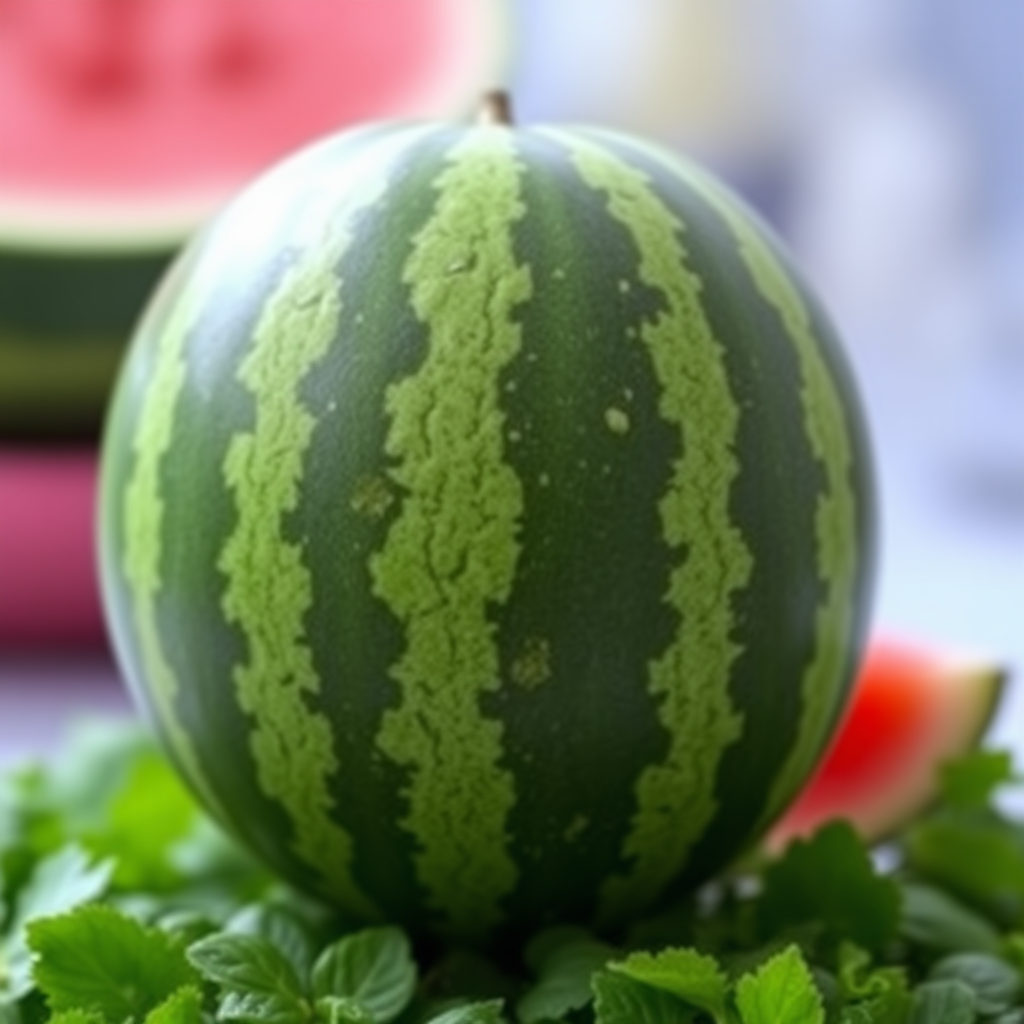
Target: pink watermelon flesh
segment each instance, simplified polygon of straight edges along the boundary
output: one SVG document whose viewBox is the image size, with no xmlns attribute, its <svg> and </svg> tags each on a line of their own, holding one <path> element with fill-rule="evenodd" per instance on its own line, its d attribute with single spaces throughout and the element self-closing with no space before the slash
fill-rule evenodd
<svg viewBox="0 0 1024 1024">
<path fill-rule="evenodd" d="M 453 114 L 489 85 L 503 45 L 494 0 L 333 0 L 329 3 L 302 0 L 66 0 L 59 3 L 6 0 L 0 7 L 0 117 L 5 141 L 0 181 L 1 193 L 28 196 L 67 192 L 99 199 L 189 192 L 199 195 L 231 189 L 308 140 L 367 118 Z"/>
<path fill-rule="evenodd" d="M 1004 672 L 985 658 L 959 654 L 901 637 L 881 636 L 869 645 L 846 716 L 830 749 L 811 782 L 771 832 L 767 847 L 780 850 L 794 836 L 805 836 L 830 819 L 842 817 L 850 821 L 867 841 L 876 841 L 892 833 L 935 798 L 939 764 L 975 747 L 982 739 L 998 705 L 1004 682 Z"/>
</svg>

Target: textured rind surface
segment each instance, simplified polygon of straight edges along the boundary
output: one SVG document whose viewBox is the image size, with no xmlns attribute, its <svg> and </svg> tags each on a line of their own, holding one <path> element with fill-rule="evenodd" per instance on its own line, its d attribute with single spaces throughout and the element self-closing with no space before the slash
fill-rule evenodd
<svg viewBox="0 0 1024 1024">
<path fill-rule="evenodd" d="M 701 171 L 632 139 L 586 130 L 386 125 L 340 135 L 298 155 L 253 186 L 184 255 L 143 321 L 122 374 L 104 443 L 101 533 L 103 590 L 113 638 L 128 679 L 183 772 L 217 815 L 284 875 L 362 915 L 470 937 L 567 918 L 613 925 L 708 878 L 762 834 L 812 768 L 841 712 L 861 643 L 874 561 L 874 500 L 869 452 L 852 383 L 826 317 L 757 219 Z"/>
</svg>

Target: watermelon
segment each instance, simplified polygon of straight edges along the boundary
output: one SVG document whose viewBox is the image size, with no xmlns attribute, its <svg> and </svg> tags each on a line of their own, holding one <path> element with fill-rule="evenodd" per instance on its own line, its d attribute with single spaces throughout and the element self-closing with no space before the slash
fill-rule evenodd
<svg viewBox="0 0 1024 1024">
<path fill-rule="evenodd" d="M 868 611 L 876 518 L 869 446 L 854 384 L 827 317 L 770 233 L 737 197 L 698 167 L 644 141 L 598 128 L 515 127 L 494 97 L 477 123 L 370 123 L 302 150 L 245 191 L 185 252 L 154 297 L 130 347 L 106 426 L 102 457 L 100 530 L 104 606 L 128 684 L 189 784 L 214 815 L 285 877 L 362 917 L 481 942 L 557 920 L 611 928 L 709 878 L 763 833 L 810 774 L 844 706 Z"/>
<path fill-rule="evenodd" d="M 867 843 L 885 839 L 929 805 L 937 795 L 941 764 L 980 745 L 1000 703 L 1006 679 L 1005 670 L 986 656 L 964 653 L 896 634 L 880 634 L 870 643 L 847 711 L 828 752 L 803 791 L 771 831 L 766 847 L 779 851 L 794 837 L 808 835 L 828 820 L 841 817 L 851 822 Z"/>
<path fill-rule="evenodd" d="M 4 4 L 0 13 L 0 122 L 4 144 L 0 170 L 0 430 L 22 434 L 97 433 L 119 359 L 144 302 L 181 244 L 244 183 L 297 146 L 338 125 L 384 116 L 447 116 L 464 111 L 506 58 L 504 5 L 497 0 L 401 0 L 400 18 L 394 4 L 341 0 L 310 5 L 287 0 L 145 0 L 63 0 L 59 3 Z"/>
</svg>

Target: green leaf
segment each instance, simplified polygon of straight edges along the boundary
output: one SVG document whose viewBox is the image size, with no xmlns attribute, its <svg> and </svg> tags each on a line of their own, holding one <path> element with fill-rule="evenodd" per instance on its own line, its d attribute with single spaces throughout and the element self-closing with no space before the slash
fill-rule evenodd
<svg viewBox="0 0 1024 1024">
<path fill-rule="evenodd" d="M 28 924 L 28 943 L 35 956 L 33 976 L 52 1011 L 79 1009 L 99 1013 L 113 1021 L 144 1017 L 180 987 L 198 983 L 198 978 L 171 937 L 105 905 L 89 904 L 55 917 L 37 919 Z"/>
<path fill-rule="evenodd" d="M 107 860 L 97 863 L 77 843 L 71 843 L 39 862 L 30 880 L 19 895 L 12 931 L 16 931 L 35 918 L 60 914 L 99 897 L 107 890 L 114 866 L 112 861 Z"/>
<path fill-rule="evenodd" d="M 187 948 L 187 958 L 203 976 L 220 986 L 222 994 L 217 1017 L 224 1019 L 263 1022 L 267 1024 L 294 1024 L 309 1018 L 311 1012 L 294 968 L 287 958 L 268 941 L 258 936 L 220 932 L 202 939 Z"/>
<path fill-rule="evenodd" d="M 48 1024 L 106 1024 L 104 1017 L 98 1012 L 73 1009 L 54 1014 L 48 1019 Z"/>
<path fill-rule="evenodd" d="M 203 1018 L 202 996 L 199 988 L 193 984 L 178 989 L 148 1014 L 145 1019 L 145 1024 L 202 1024 Z"/>
<path fill-rule="evenodd" d="M 293 912 L 282 906 L 265 903 L 247 905 L 230 917 L 224 928 L 229 933 L 254 935 L 266 940 L 289 961 L 299 979 L 307 979 L 312 971 L 315 955 L 314 940 L 306 927 Z"/>
<path fill-rule="evenodd" d="M 736 1002 L 743 1024 L 824 1024 L 824 1010 L 821 998 L 805 960 L 796 946 L 791 946 L 769 960 L 753 974 L 746 974 L 736 984 Z"/>
<path fill-rule="evenodd" d="M 32 989 L 31 968 L 26 928 L 34 920 L 62 913 L 100 897 L 108 887 L 113 868 L 111 860 L 96 864 L 77 844 L 69 844 L 40 861 L 19 895 L 7 941 L 0 949 L 0 957 L 7 961 L 7 993 L 17 999 Z"/>
<path fill-rule="evenodd" d="M 326 948 L 317 960 L 313 970 L 313 992 L 316 997 L 339 996 L 354 1000 L 370 1012 L 379 1024 L 387 1024 L 401 1013 L 409 1003 L 415 991 L 417 980 L 417 969 L 412 957 L 408 938 L 401 929 L 394 927 L 378 927 L 364 930 L 345 937 Z"/>
<path fill-rule="evenodd" d="M 985 918 L 965 906 L 944 890 L 922 883 L 905 883 L 901 886 L 902 902 L 900 925 L 901 936 L 921 947 L 940 952 L 978 951 L 996 954 L 1003 948 L 1003 941 L 997 929 Z"/>
<path fill-rule="evenodd" d="M 609 964 L 608 969 L 651 987 L 675 995 L 693 1007 L 708 1012 L 719 1022 L 725 1018 L 728 980 L 715 959 L 691 949 L 678 948 L 665 950 L 655 954 L 643 952 L 634 953 L 623 961 Z"/>
<path fill-rule="evenodd" d="M 911 1000 L 906 971 L 902 967 L 894 966 L 875 967 L 868 951 L 847 942 L 840 944 L 838 955 L 838 981 L 841 999 L 847 1003 L 839 1016 L 843 1024 L 905 1024 Z"/>
<path fill-rule="evenodd" d="M 528 946 L 525 958 L 538 975 L 538 981 L 525 992 L 516 1005 L 516 1017 L 524 1024 L 528 1024 L 560 1018 L 571 1011 L 583 1008 L 593 1000 L 591 982 L 594 974 L 605 965 L 614 953 L 613 949 L 584 930 L 575 928 L 559 928 L 540 933 Z"/>
<path fill-rule="evenodd" d="M 976 1018 L 976 1000 L 973 990 L 963 982 L 955 979 L 926 981 L 918 986 L 913 994 L 909 1024 L 973 1024 Z"/>
<path fill-rule="evenodd" d="M 980 749 L 939 766 L 940 796 L 942 801 L 952 807 L 965 808 L 983 808 L 989 805 L 999 788 L 1013 781 L 1015 777 L 1012 755 L 1007 751 Z"/>
<path fill-rule="evenodd" d="M 316 1001 L 317 1018 L 327 1024 L 376 1024 L 374 1016 L 357 1001 L 351 998 L 335 996 L 325 996 Z"/>
<path fill-rule="evenodd" d="M 121 786 L 113 795 L 98 823 L 84 833 L 84 841 L 95 854 L 116 856 L 115 882 L 123 889 L 166 891 L 174 887 L 179 878 L 171 860 L 171 851 L 174 843 L 188 835 L 199 814 L 196 802 L 163 756 L 154 750 L 140 749 L 125 769 L 125 776 Z"/>
<path fill-rule="evenodd" d="M 437 1016 L 431 1018 L 426 1024 L 502 1024 L 502 1002 L 498 1000 L 491 1001 L 477 1002 L 453 1008 Z"/>
<path fill-rule="evenodd" d="M 974 993 L 977 1011 L 987 1017 L 1013 1008 L 1024 990 L 1024 979 L 1014 967 L 1002 959 L 983 953 L 956 953 L 943 958 L 935 964 L 929 974 L 929 981 L 958 980 L 968 986 Z"/>
<path fill-rule="evenodd" d="M 849 942 L 845 942 L 840 945 L 838 953 L 838 980 L 843 998 L 849 1000 L 862 1000 L 889 993 L 894 990 L 905 991 L 908 985 L 906 974 L 902 968 L 889 966 L 878 968 L 874 967 L 871 955 L 865 950 Z"/>
<path fill-rule="evenodd" d="M 913 870 L 991 915 L 994 919 L 1016 924 L 1024 923 L 1024 827 L 1004 821 L 994 814 L 946 814 L 917 822 L 908 832 L 905 845 L 908 863 Z"/>
<path fill-rule="evenodd" d="M 839 1013 L 838 1024 L 907 1024 L 911 1003 L 909 995 L 905 993 L 900 995 L 893 993 L 888 995 L 875 997 L 869 1000 L 844 1007 Z"/>
<path fill-rule="evenodd" d="M 648 986 L 623 974 L 611 971 L 602 971 L 594 976 L 593 983 L 595 998 L 596 1024 L 696 1024 L 702 1012 L 665 990 Z"/>
<path fill-rule="evenodd" d="M 759 928 L 766 938 L 808 922 L 818 923 L 834 940 L 848 939 L 872 951 L 880 950 L 897 934 L 901 896 L 893 880 L 878 873 L 867 851 L 851 825 L 844 821 L 835 821 L 824 826 L 809 839 L 795 839 L 780 859 L 767 867 L 764 873 L 764 889 L 757 906 Z"/>
</svg>

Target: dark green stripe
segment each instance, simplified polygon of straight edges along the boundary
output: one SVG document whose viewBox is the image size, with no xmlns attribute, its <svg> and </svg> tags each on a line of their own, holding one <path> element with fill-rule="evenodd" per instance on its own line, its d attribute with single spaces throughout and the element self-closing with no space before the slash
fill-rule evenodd
<svg viewBox="0 0 1024 1024">
<path fill-rule="evenodd" d="M 667 757 L 646 769 L 637 782 L 637 809 L 622 851 L 630 867 L 604 884 L 601 915 L 619 919 L 633 907 L 648 905 L 685 866 L 691 850 L 717 812 L 716 781 L 721 755 L 741 735 L 742 715 L 730 700 L 729 681 L 733 662 L 740 649 L 734 639 L 732 597 L 749 582 L 753 558 L 738 525 L 731 520 L 730 491 L 739 469 L 735 449 L 739 410 L 730 387 L 721 341 L 713 336 L 702 307 L 700 277 L 688 267 L 684 224 L 653 190 L 649 178 L 605 150 L 568 133 L 552 133 L 571 149 L 583 181 L 607 194 L 609 214 L 631 230 L 638 252 L 638 275 L 645 284 L 663 293 L 668 311 L 642 326 L 640 340 L 647 349 L 662 387 L 659 415 L 678 430 L 680 453 L 671 468 L 666 491 L 659 504 L 664 543 L 679 559 L 667 582 L 665 600 L 677 612 L 679 625 L 672 643 L 651 663 L 649 689 L 657 704 L 658 717 L 671 738 Z"/>
<path fill-rule="evenodd" d="M 165 285 L 145 325 L 161 325 L 159 334 L 144 334 L 136 344 L 153 348 L 151 372 L 138 403 L 139 414 L 132 437 L 133 465 L 123 496 L 122 516 L 125 544 L 122 567 L 131 595 L 140 662 L 139 671 L 171 750 L 188 780 L 211 810 L 226 819 L 219 800 L 207 785 L 191 735 L 181 722 L 175 705 L 181 687 L 179 679 L 168 662 L 157 619 L 157 600 L 164 582 L 165 503 L 160 475 L 164 458 L 171 446 L 176 409 L 185 379 L 184 344 L 200 312 L 214 293 L 215 277 L 196 274 L 193 267 L 185 263 Z M 176 294 L 178 283 L 184 281 L 182 293 Z"/>
<path fill-rule="evenodd" d="M 674 887 L 682 891 L 721 869 L 722 850 L 737 850 L 753 838 L 769 797 L 770 786 L 794 743 L 801 714 L 800 672 L 813 655 L 815 610 L 824 591 L 816 576 L 815 507 L 825 479 L 807 440 L 799 388 L 800 367 L 786 329 L 773 310 L 748 283 L 748 273 L 727 224 L 679 172 L 673 172 L 633 145 L 601 134 L 600 142 L 648 174 L 667 203 L 685 213 L 688 247 L 701 267 L 702 305 L 717 338 L 729 339 L 724 351 L 728 372 L 740 411 L 736 448 L 741 468 L 732 488 L 731 516 L 742 525 L 750 548 L 758 553 L 747 588 L 734 596 L 735 638 L 743 649 L 735 660 L 729 688 L 735 705 L 744 709 L 747 725 L 741 737 L 722 757 L 716 788 L 722 809 L 693 850 L 685 871 Z"/>
<path fill-rule="evenodd" d="M 352 133 L 321 149 L 306 165 L 310 189 L 297 198 L 283 171 L 271 175 L 233 205 L 203 243 L 192 248 L 192 274 L 218 288 L 194 318 L 184 352 L 185 378 L 174 414 L 172 444 L 158 470 L 161 501 L 166 508 L 166 521 L 174 524 L 155 551 L 164 580 L 154 600 L 161 649 L 177 680 L 188 678 L 188 685 L 180 688 L 165 715 L 176 714 L 202 754 L 201 772 L 230 808 L 233 826 L 282 871 L 309 886 L 331 887 L 280 839 L 298 831 L 289 813 L 256 786 L 257 772 L 242 752 L 249 747 L 250 718 L 241 711 L 231 681 L 236 668 L 253 657 L 247 638 L 238 627 L 225 622 L 219 598 L 226 581 L 216 564 L 226 537 L 237 528 L 235 499 L 223 474 L 222 461 L 233 435 L 257 430 L 255 396 L 234 376 L 251 347 L 267 296 L 280 289 L 301 251 L 324 232 L 326 207 L 343 200 L 348 183 L 336 168 L 348 159 L 347 151 L 361 150 L 377 132 Z M 129 363 L 129 372 L 140 366 L 139 354 Z"/>
<path fill-rule="evenodd" d="M 316 420 L 302 476 L 317 485 L 305 487 L 287 525 L 287 536 L 304 545 L 305 562 L 316 570 L 312 575 L 313 604 L 305 617 L 317 674 L 329 681 L 312 705 L 334 723 L 336 748 L 345 768 L 334 781 L 338 820 L 351 829 L 356 846 L 354 873 L 390 917 L 406 913 L 424 898 L 413 867 L 414 839 L 399 824 L 407 810 L 402 794 L 409 771 L 382 757 L 375 743 L 384 711 L 400 702 L 399 687 L 388 673 L 404 649 L 402 626 L 382 602 L 373 599 L 369 556 L 383 545 L 400 508 L 400 489 L 388 474 L 390 460 L 384 451 L 389 422 L 382 412 L 389 383 L 416 373 L 427 353 L 427 330 L 416 317 L 402 273 L 417 233 L 433 213 L 436 195 L 430 184 L 440 173 L 456 130 L 434 132 L 409 147 L 382 200 L 355 224 L 357 235 L 338 269 L 341 304 L 338 338 L 329 355 L 303 383 L 302 399 Z"/>
<path fill-rule="evenodd" d="M 762 821 L 774 818 L 803 783 L 822 750 L 843 701 L 851 670 L 851 652 L 859 642 L 860 602 L 872 554 L 863 518 L 869 514 L 868 467 L 857 461 L 867 456 L 857 417 L 856 399 L 833 337 L 807 301 L 803 289 L 767 235 L 722 186 L 699 168 L 683 166 L 656 148 L 630 144 L 633 149 L 660 163 L 668 172 L 682 176 L 713 207 L 728 226 L 754 288 L 784 328 L 800 366 L 799 389 L 808 444 L 825 478 L 817 501 L 815 534 L 822 593 L 815 617 L 814 649 L 802 679 L 803 707 L 798 735 L 777 778 Z"/>
<path fill-rule="evenodd" d="M 659 384 L 639 329 L 666 311 L 664 295 L 637 279 L 638 251 L 627 227 L 608 217 L 606 195 L 582 185 L 565 147 L 531 130 L 516 137 L 530 171 L 522 184 L 526 214 L 516 227 L 516 253 L 530 267 L 534 294 L 517 314 L 523 330 L 523 348 L 504 373 L 502 406 L 506 414 L 507 457 L 522 484 L 525 508 L 516 581 L 499 624 L 503 688 L 485 699 L 486 708 L 505 722 L 505 757 L 522 795 L 509 817 L 513 857 L 528 868 L 507 907 L 521 920 L 544 920 L 557 908 L 578 920 L 590 916 L 601 881 L 621 866 L 622 826 L 635 810 L 634 781 L 645 766 L 668 751 L 668 737 L 654 714 L 647 690 L 647 665 L 653 651 L 665 650 L 674 635 L 676 615 L 661 599 L 669 574 L 658 509 L 679 444 L 678 431 L 658 415 Z M 542 850 L 544 869 L 536 868 Z"/>
<path fill-rule="evenodd" d="M 489 611 L 506 601 L 515 575 L 522 497 L 519 482 L 506 461 L 499 384 L 502 371 L 520 349 L 520 332 L 512 313 L 530 294 L 529 272 L 515 263 L 510 230 L 524 212 L 519 192 L 520 165 L 513 159 L 511 132 L 498 127 L 467 133 L 451 152 L 449 163 L 436 182 L 436 212 L 419 233 L 402 278 L 410 285 L 412 306 L 429 331 L 428 352 L 418 371 L 390 388 L 385 405 L 391 420 L 386 449 L 395 461 L 390 474 L 401 492 L 401 508 L 372 564 L 376 593 L 405 626 L 406 650 L 391 672 L 403 692 L 399 706 L 385 713 L 379 736 L 380 749 L 393 761 L 410 769 L 404 825 L 416 840 L 416 866 L 429 906 L 445 914 L 445 926 L 460 934 L 488 930 L 502 919 L 499 901 L 513 889 L 519 871 L 507 852 L 506 817 L 515 800 L 513 777 L 502 765 L 502 725 L 481 713 L 481 696 L 498 686 L 498 656 Z"/>
<path fill-rule="evenodd" d="M 379 202 L 389 181 L 387 173 L 393 153 L 409 141 L 402 133 L 353 153 L 337 170 L 328 190 L 311 196 L 291 230 L 300 248 L 296 261 L 264 308 L 249 352 L 239 369 L 239 377 L 256 400 L 253 430 L 235 435 L 228 449 L 224 466 L 229 485 L 236 494 L 237 526 L 225 543 L 218 565 L 226 577 L 224 615 L 244 632 L 249 659 L 233 672 L 240 707 L 254 721 L 250 742 L 261 788 L 289 814 L 297 855 L 320 872 L 330 865 L 325 883 L 346 906 L 368 917 L 379 913 L 353 877 L 354 846 L 350 833 L 338 824 L 331 786 L 344 754 L 336 749 L 331 721 L 309 704 L 321 688 L 304 622 L 313 601 L 312 570 L 304 558 L 303 544 L 285 536 L 285 522 L 297 506 L 303 481 L 304 459 L 312 437 L 315 420 L 301 398 L 301 383 L 327 354 L 338 333 L 341 304 L 335 270 L 354 240 L 353 217 Z"/>
<path fill-rule="evenodd" d="M 826 356 L 825 341 L 815 333 L 809 309 L 792 277 L 764 236 L 758 233 L 716 182 L 704 175 L 695 175 L 698 186 L 728 222 L 757 289 L 782 320 L 794 344 L 802 370 L 801 395 L 805 408 L 807 434 L 813 451 L 825 473 L 827 489 L 818 501 L 815 533 L 818 547 L 819 575 L 827 590 L 817 612 L 815 653 L 803 676 L 804 709 L 797 741 L 776 782 L 764 818 L 770 821 L 785 807 L 806 780 L 826 742 L 848 684 L 850 652 L 859 639 L 856 635 L 858 581 L 861 577 L 861 561 L 868 555 L 856 541 L 861 534 L 859 500 L 854 490 L 855 456 L 853 432 L 848 421 L 849 398 L 840 391 L 837 377 Z"/>
</svg>

